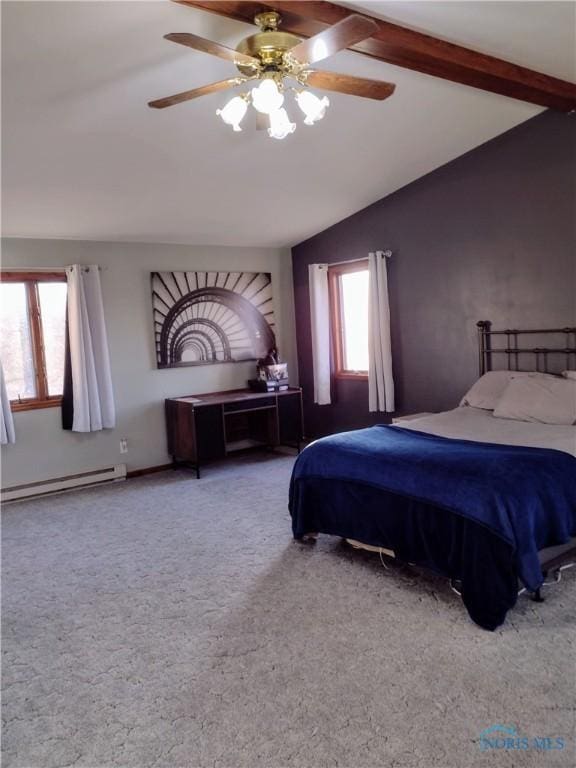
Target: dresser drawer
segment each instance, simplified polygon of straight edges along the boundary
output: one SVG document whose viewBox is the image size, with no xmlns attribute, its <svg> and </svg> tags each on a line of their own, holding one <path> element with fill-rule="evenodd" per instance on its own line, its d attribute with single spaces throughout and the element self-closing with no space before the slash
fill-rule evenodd
<svg viewBox="0 0 576 768">
<path fill-rule="evenodd" d="M 276 400 L 275 396 L 266 396 L 259 398 L 249 398 L 235 402 L 225 403 L 223 407 L 225 413 L 230 413 L 234 412 L 252 410 L 260 408 L 272 407 L 276 407 Z"/>
</svg>

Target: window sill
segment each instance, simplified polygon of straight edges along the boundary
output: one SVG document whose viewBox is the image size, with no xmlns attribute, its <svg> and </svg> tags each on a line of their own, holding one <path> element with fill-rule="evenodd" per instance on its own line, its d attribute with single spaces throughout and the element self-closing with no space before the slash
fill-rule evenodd
<svg viewBox="0 0 576 768">
<path fill-rule="evenodd" d="M 343 371 L 335 374 L 336 379 L 368 381 L 368 373 L 359 373 Z"/>
<path fill-rule="evenodd" d="M 62 396 L 57 397 L 46 400 L 33 400 L 11 401 L 11 408 L 12 412 L 17 412 L 49 408 L 60 407 L 62 403 Z"/>
</svg>

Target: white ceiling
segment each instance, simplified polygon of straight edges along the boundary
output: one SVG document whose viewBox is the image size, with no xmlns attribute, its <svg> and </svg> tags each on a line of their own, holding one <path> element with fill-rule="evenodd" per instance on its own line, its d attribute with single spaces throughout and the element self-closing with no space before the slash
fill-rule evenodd
<svg viewBox="0 0 576 768">
<path fill-rule="evenodd" d="M 234 46 L 253 27 L 168 2 L 3 2 L 3 231 L 6 236 L 71 238 L 268 246 L 295 244 L 541 111 L 538 107 L 404 70 L 348 52 L 336 55 L 324 68 L 396 82 L 396 94 L 382 103 L 334 94 L 325 119 L 313 128 L 302 125 L 285 141 L 274 141 L 248 124 L 242 133 L 233 133 L 214 113 L 228 98 L 219 93 L 164 110 L 149 110 L 146 101 L 231 76 L 235 68 L 229 63 L 164 41 L 161 36 L 169 32 L 189 31 Z M 575 4 L 571 2 L 354 2 L 348 4 L 568 80 L 576 77 Z"/>
</svg>

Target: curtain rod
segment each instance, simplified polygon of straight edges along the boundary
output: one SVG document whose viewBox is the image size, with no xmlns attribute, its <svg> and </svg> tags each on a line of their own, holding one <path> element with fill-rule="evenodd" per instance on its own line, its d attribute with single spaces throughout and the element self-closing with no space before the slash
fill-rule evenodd
<svg viewBox="0 0 576 768">
<path fill-rule="evenodd" d="M 3 267 L 1 271 L 10 272 L 56 272 L 65 271 L 66 267 L 62 266 L 38 267 Z"/>
<path fill-rule="evenodd" d="M 93 265 L 84 265 L 80 264 L 79 267 L 80 265 L 81 270 L 85 272 L 89 271 L 90 266 L 95 266 Z M 94 265 L 96 266 L 98 271 L 102 271 L 106 268 L 104 268 L 99 265 Z M 70 269 L 74 266 L 76 266 L 77 265 L 69 265 L 64 269 Z"/>
<path fill-rule="evenodd" d="M 68 265 L 66 266 L 35 267 L 8 267 L 2 268 L 2 271 L 7 272 L 36 272 L 34 273 L 43 272 L 64 272 L 73 265 Z M 105 268 L 98 265 L 98 270 L 102 272 Z M 87 269 L 89 265 L 80 265 L 82 269 Z"/>
<path fill-rule="evenodd" d="M 348 259 L 336 262 L 330 262 L 325 265 L 329 267 L 352 263 L 367 261 L 368 256 L 352 259 Z M 384 251 L 381 250 L 373 252 L 377 254 L 382 254 L 389 258 L 392 256 L 392 251 L 388 250 Z"/>
</svg>

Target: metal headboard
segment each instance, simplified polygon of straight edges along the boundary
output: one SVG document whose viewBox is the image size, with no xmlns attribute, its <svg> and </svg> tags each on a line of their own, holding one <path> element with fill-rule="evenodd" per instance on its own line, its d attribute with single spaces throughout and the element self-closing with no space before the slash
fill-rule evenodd
<svg viewBox="0 0 576 768">
<path fill-rule="evenodd" d="M 563 366 L 565 369 L 576 368 L 576 327 L 568 327 L 556 329 L 491 330 L 491 321 L 479 321 L 477 324 L 478 330 L 479 358 L 479 369 L 480 375 L 493 369 L 493 355 L 504 355 L 505 365 L 500 367 L 506 370 L 522 370 L 548 372 L 560 372 Z M 549 346 L 527 347 L 522 346 L 523 339 L 518 338 L 530 335 L 544 336 L 559 346 Z M 523 366 L 526 355 L 533 361 L 527 366 Z M 497 346 L 497 340 L 503 341 L 506 346 Z M 494 337 L 505 337 L 502 339 L 494 339 Z M 553 362 L 548 358 L 553 357 Z"/>
</svg>

